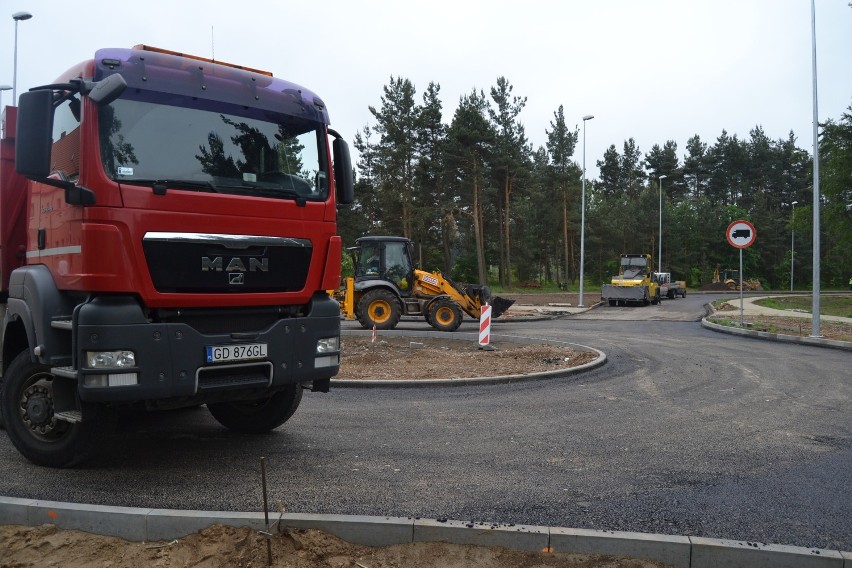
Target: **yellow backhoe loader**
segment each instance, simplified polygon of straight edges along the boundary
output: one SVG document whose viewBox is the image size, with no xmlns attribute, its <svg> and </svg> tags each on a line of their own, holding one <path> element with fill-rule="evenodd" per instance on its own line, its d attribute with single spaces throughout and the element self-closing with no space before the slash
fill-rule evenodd
<svg viewBox="0 0 852 568">
<path fill-rule="evenodd" d="M 722 283 L 730 290 L 739 290 L 740 284 L 740 280 L 739 271 L 735 269 L 724 269 L 720 271 L 719 265 L 717 265 L 712 278 L 712 283 Z M 762 285 L 759 279 L 743 279 L 742 283 L 743 291 L 763 291 Z"/>
<path fill-rule="evenodd" d="M 388 236 L 370 236 L 357 239 L 356 246 L 348 249 L 355 257 L 355 276 L 346 278 L 343 291 L 338 296 L 342 312 L 347 319 L 357 319 L 364 329 L 386 330 L 395 328 L 402 316 L 422 316 L 434 328 L 441 331 L 455 331 L 461 323 L 465 312 L 472 318 L 479 319 L 481 306 L 488 304 L 492 306 L 492 318 L 500 317 L 515 301 L 492 296 L 488 287 L 483 285 L 463 285 L 455 283 L 439 272 L 425 272 L 414 267 L 411 260 L 412 243 L 408 238 Z"/>
</svg>

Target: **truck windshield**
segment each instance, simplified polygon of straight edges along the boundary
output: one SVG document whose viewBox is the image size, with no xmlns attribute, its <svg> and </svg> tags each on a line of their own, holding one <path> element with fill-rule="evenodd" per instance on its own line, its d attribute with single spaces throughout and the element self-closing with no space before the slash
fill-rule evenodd
<svg viewBox="0 0 852 568">
<path fill-rule="evenodd" d="M 631 278 L 644 274 L 647 266 L 647 260 L 642 257 L 627 257 L 621 259 L 622 270 L 624 277 Z"/>
<path fill-rule="evenodd" d="M 325 137 L 321 124 L 281 114 L 199 101 L 186 101 L 182 104 L 122 98 L 98 109 L 102 160 L 107 175 L 117 182 L 141 185 L 159 184 L 175 189 L 230 193 L 285 199 L 324 200 L 328 197 L 328 169 Z"/>
</svg>

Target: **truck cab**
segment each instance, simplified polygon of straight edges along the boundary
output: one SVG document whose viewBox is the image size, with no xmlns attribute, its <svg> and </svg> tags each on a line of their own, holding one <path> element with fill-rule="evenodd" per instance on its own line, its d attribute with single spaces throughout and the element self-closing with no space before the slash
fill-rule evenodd
<svg viewBox="0 0 852 568">
<path fill-rule="evenodd" d="M 205 404 L 221 425 L 239 432 L 264 432 L 282 425 L 298 407 L 304 389 L 326 392 L 339 367 L 339 321 L 337 304 L 323 291 L 339 285 L 342 244 L 336 228 L 336 206 L 351 202 L 353 184 L 348 146 L 329 126 L 327 107 L 318 94 L 266 72 L 141 45 L 97 50 L 93 58 L 72 67 L 55 81 L 21 94 L 19 107 L 5 109 L 0 196 L 3 320 L 0 413 L 13 444 L 32 462 L 60 468 L 77 463 L 96 448 L 104 414 L 137 405 L 153 410 Z"/>
</svg>

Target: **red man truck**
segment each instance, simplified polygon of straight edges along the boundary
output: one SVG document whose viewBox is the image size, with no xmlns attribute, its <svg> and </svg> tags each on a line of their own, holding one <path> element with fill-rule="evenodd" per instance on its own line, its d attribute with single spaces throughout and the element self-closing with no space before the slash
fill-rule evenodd
<svg viewBox="0 0 852 568">
<path fill-rule="evenodd" d="M 341 240 L 336 234 L 337 207 L 353 200 L 353 177 L 348 145 L 331 129 L 325 103 L 311 91 L 258 70 L 139 45 L 131 49 L 103 48 L 52 83 L 21 94 L 18 106 L 4 108 L 0 157 L 0 312 L 2 340 L 1 419 L 14 446 L 34 464 L 69 467 L 93 452 L 113 417 L 131 405 L 157 410 L 206 404 L 213 417 L 230 430 L 249 433 L 267 432 L 286 422 L 300 405 L 303 389 L 326 392 L 339 367 L 339 305 L 325 292 L 340 285 Z"/>
</svg>

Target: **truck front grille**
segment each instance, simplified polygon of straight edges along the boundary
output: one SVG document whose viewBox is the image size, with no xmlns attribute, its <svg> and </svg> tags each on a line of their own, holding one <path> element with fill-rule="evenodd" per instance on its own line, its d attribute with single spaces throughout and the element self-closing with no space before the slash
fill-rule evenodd
<svg viewBox="0 0 852 568">
<path fill-rule="evenodd" d="M 189 233 L 157 233 L 146 233 L 143 239 L 143 248 L 153 284 L 160 293 L 208 293 L 294 292 L 304 289 L 312 256 L 312 246 L 309 240 L 282 237 Z"/>
</svg>

